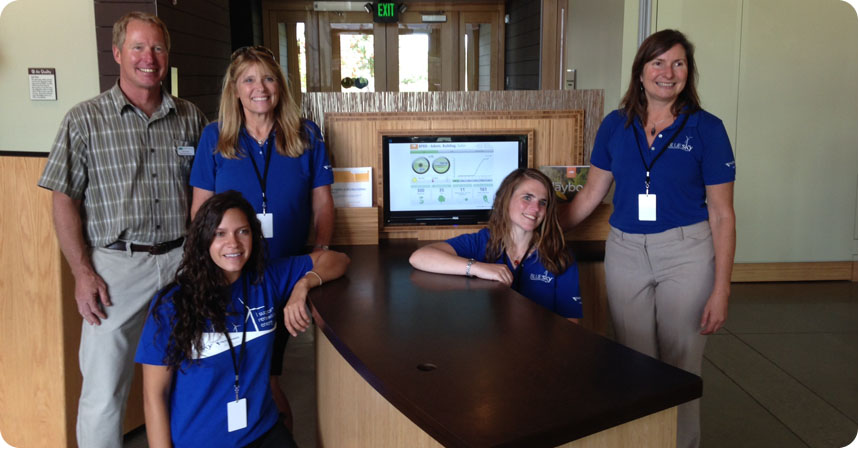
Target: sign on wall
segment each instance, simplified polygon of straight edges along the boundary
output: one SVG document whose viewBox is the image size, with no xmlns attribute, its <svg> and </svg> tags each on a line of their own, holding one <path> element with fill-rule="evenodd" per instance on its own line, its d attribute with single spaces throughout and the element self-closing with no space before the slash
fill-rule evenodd
<svg viewBox="0 0 860 450">
<path fill-rule="evenodd" d="M 30 100 L 39 101 L 57 101 L 56 76 L 56 68 L 28 68 L 30 95 Z"/>
</svg>

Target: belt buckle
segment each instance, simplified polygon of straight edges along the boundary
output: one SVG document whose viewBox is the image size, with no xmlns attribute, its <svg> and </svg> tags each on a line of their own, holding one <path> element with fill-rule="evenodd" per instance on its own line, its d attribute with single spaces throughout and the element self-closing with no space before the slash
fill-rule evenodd
<svg viewBox="0 0 860 450">
<path fill-rule="evenodd" d="M 168 247 L 170 243 L 171 242 L 163 242 L 161 243 L 155 244 L 150 247 L 149 252 L 152 255 L 158 255 L 166 253 L 169 249 Z"/>
</svg>

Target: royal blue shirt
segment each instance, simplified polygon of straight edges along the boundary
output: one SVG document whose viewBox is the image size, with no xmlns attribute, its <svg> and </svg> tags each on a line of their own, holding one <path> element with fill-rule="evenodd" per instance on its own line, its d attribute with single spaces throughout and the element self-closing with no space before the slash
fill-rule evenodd
<svg viewBox="0 0 860 450">
<path fill-rule="evenodd" d="M 193 364 L 183 364 L 182 370 L 174 370 L 172 388 L 169 399 L 171 438 L 175 447 L 244 447 L 267 432 L 279 418 L 269 387 L 269 377 L 275 326 L 275 314 L 280 314 L 295 283 L 314 267 L 311 259 L 307 254 L 274 261 L 266 267 L 262 283 L 253 284 L 249 275 L 243 273 L 232 286 L 232 301 L 227 310 L 234 313 L 224 319 L 238 360 L 241 349 L 243 325 L 246 331 L 244 356 L 239 366 L 240 398 L 245 398 L 247 403 L 247 428 L 227 432 L 227 402 L 235 401 L 234 382 L 235 374 L 232 357 L 227 340 L 223 333 L 215 333 L 210 322 L 206 325 L 214 332 L 203 333 L 203 349 Z M 135 362 L 163 367 L 171 329 L 170 324 L 175 313 L 173 299 L 178 287 L 174 286 L 159 307 L 155 308 L 156 300 L 152 302 L 135 357 Z"/>
<path fill-rule="evenodd" d="M 514 277 L 512 288 L 534 302 L 566 318 L 582 318 L 582 303 L 579 285 L 579 278 L 577 264 L 573 261 L 563 273 L 557 275 L 550 272 L 542 265 L 537 252 L 534 252 L 522 262 L 518 268 L 514 269 L 511 262 L 503 251 L 501 256 L 493 263 L 507 265 Z M 456 250 L 457 255 L 466 258 L 472 258 L 479 262 L 486 262 L 486 249 L 490 236 L 489 229 L 485 228 L 476 233 L 461 235 L 445 241 Z"/>
<path fill-rule="evenodd" d="M 613 200 L 614 210 L 609 221 L 611 225 L 627 233 L 658 233 L 675 227 L 691 225 L 708 219 L 705 186 L 735 181 L 735 162 L 728 136 L 721 120 L 704 110 L 691 114 L 685 125 L 652 167 L 649 193 L 656 195 L 657 210 L 656 221 L 639 221 L 638 196 L 645 193 L 645 169 L 643 159 L 649 165 L 679 128 L 687 115 L 682 114 L 656 137 L 652 145 L 648 147 L 645 132 L 638 118 L 629 127 L 625 127 L 626 117 L 620 109 L 608 114 L 599 128 L 591 158 L 591 165 L 612 172 L 616 185 Z"/>
<path fill-rule="evenodd" d="M 281 155 L 274 149 L 272 131 L 266 143 L 260 145 L 250 137 L 244 127 L 240 130 L 238 159 L 229 159 L 214 153 L 219 137 L 218 122 L 209 124 L 202 133 L 190 175 L 190 186 L 218 193 L 232 189 L 240 192 L 252 205 L 257 213 L 262 213 L 262 190 L 254 166 L 248 157 L 253 157 L 262 178 L 265 168 L 265 153 L 268 148 L 273 152 L 266 182 L 267 212 L 273 213 L 273 238 L 267 238 L 269 257 L 280 257 L 302 253 L 308 237 L 308 230 L 312 213 L 312 189 L 333 183 L 333 173 L 319 129 L 313 122 L 305 120 L 302 124 L 308 137 L 309 146 L 301 156 L 294 158 Z"/>
</svg>

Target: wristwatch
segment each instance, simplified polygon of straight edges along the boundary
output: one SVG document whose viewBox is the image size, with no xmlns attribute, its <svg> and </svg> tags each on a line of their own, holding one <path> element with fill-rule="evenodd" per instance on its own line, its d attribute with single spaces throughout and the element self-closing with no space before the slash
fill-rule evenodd
<svg viewBox="0 0 860 450">
<path fill-rule="evenodd" d="M 471 268 L 471 266 L 476 262 L 474 258 L 470 258 L 467 263 L 466 265 L 466 269 L 465 274 L 467 277 L 472 277 L 471 272 L 470 274 Z"/>
<path fill-rule="evenodd" d="M 327 245 L 322 245 L 318 244 L 314 246 L 314 250 L 315 249 L 329 250 L 329 246 Z"/>
</svg>

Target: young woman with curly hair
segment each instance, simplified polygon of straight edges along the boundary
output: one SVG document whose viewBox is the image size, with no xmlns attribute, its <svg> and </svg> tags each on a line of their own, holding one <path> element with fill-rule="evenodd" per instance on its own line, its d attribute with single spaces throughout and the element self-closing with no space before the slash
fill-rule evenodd
<svg viewBox="0 0 860 450">
<path fill-rule="evenodd" d="M 343 274 L 350 260 L 345 254 L 327 250 L 267 262 L 261 227 L 250 204 L 235 190 L 213 196 L 202 205 L 191 225 L 185 245 L 183 258 L 174 281 L 154 297 L 137 352 L 135 360 L 143 365 L 145 414 L 149 444 L 153 447 L 188 446 L 196 447 L 295 446 L 292 436 L 279 419 L 268 383 L 276 314 L 287 313 L 286 303 L 304 305 L 309 290 Z"/>
<path fill-rule="evenodd" d="M 504 179 L 496 193 L 488 227 L 476 233 L 463 235 L 441 242 L 430 244 L 415 251 L 409 259 L 413 267 L 430 272 L 472 276 L 504 283 L 531 300 L 574 322 L 583 316 L 577 266 L 566 244 L 557 217 L 557 207 L 551 181 L 537 169 L 516 169 Z"/>
</svg>

